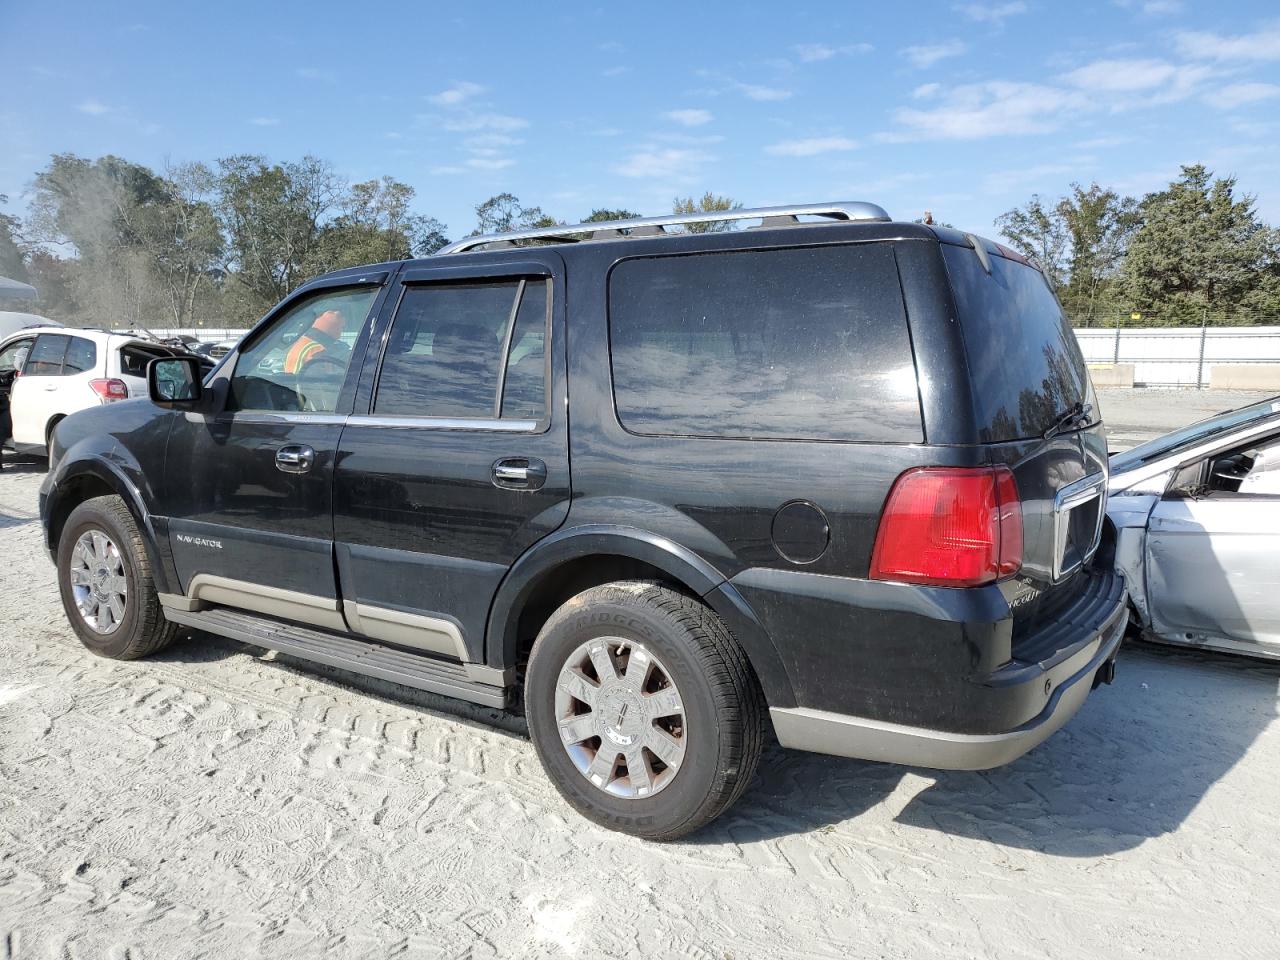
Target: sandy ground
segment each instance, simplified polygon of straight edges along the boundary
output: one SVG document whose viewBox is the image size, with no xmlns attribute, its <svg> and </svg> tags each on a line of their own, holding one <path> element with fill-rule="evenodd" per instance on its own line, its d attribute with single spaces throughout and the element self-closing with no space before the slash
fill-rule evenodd
<svg viewBox="0 0 1280 960">
<path fill-rule="evenodd" d="M 1280 666 L 1141 646 L 1124 650 L 1116 685 L 1095 692 L 1073 723 L 1032 753 L 998 772 L 941 774 L 769 749 L 757 780 L 736 808 L 695 839 L 661 847 L 597 829 L 573 815 L 546 781 L 518 722 L 389 685 L 360 683 L 206 635 L 192 635 L 155 660 L 118 664 L 88 655 L 67 627 L 34 515 L 40 472 L 34 464 L 0 477 L 0 958 L 375 957 L 831 957 L 1274 957 L 1280 937 L 1280 834 L 1275 825 L 1280 785 L 1280 726 L 1275 723 Z"/>
</svg>

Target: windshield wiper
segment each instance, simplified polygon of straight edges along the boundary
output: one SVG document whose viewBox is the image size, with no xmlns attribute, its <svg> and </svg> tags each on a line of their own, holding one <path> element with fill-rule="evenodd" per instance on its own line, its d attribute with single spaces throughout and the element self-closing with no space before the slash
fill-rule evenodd
<svg viewBox="0 0 1280 960">
<path fill-rule="evenodd" d="M 1092 405 L 1078 401 L 1061 414 L 1056 417 L 1052 425 L 1044 432 L 1043 437 L 1047 441 L 1070 427 L 1085 426 L 1089 424 L 1093 408 Z"/>
</svg>

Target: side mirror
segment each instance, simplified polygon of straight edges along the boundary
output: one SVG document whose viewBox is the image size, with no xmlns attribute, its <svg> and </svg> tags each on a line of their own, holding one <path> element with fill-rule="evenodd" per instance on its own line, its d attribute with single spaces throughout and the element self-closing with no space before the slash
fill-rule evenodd
<svg viewBox="0 0 1280 960">
<path fill-rule="evenodd" d="M 155 403 L 169 405 L 189 405 L 199 401 L 203 393 L 202 377 L 199 360 L 194 357 L 155 358 L 149 362 L 147 368 L 147 380 L 150 399 Z"/>
</svg>

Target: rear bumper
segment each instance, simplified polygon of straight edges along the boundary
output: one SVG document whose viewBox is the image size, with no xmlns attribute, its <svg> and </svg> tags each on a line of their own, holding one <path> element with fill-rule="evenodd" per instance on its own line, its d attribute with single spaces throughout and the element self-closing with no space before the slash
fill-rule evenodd
<svg viewBox="0 0 1280 960">
<path fill-rule="evenodd" d="M 807 707 L 771 709 L 771 716 L 779 742 L 786 747 L 841 756 L 933 768 L 967 770 L 987 769 L 1008 763 L 1038 745 L 1064 725 L 1081 707 L 1094 685 L 1094 678 L 1116 658 L 1126 624 L 1126 609 L 1123 599 L 1101 629 L 1073 654 L 1052 666 L 1016 664 L 992 676 L 991 689 L 1013 686 L 1041 689 L 1054 683 L 1043 710 L 1032 719 L 1008 731 L 989 733 L 960 733 L 865 718 Z"/>
</svg>

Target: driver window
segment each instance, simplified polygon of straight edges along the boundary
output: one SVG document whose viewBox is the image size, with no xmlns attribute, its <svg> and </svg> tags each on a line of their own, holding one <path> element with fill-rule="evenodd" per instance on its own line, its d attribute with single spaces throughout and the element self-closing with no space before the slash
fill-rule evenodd
<svg viewBox="0 0 1280 960">
<path fill-rule="evenodd" d="M 323 291 L 288 310 L 238 356 L 231 383 L 228 409 L 246 411 L 285 411 L 334 412 L 352 355 L 352 348 L 380 288 L 362 287 L 354 289 Z"/>
<path fill-rule="evenodd" d="M 1280 439 L 1270 438 L 1264 441 L 1188 464 L 1177 472 L 1169 485 L 1167 496 L 1176 499 L 1188 498 L 1197 499 L 1215 495 L 1243 494 L 1253 496 L 1280 496 Z"/>
<path fill-rule="evenodd" d="M 1280 496 L 1280 441 L 1273 440 L 1268 443 L 1254 448 L 1244 453 L 1248 468 L 1239 481 L 1238 492 L 1256 496 Z"/>
</svg>

